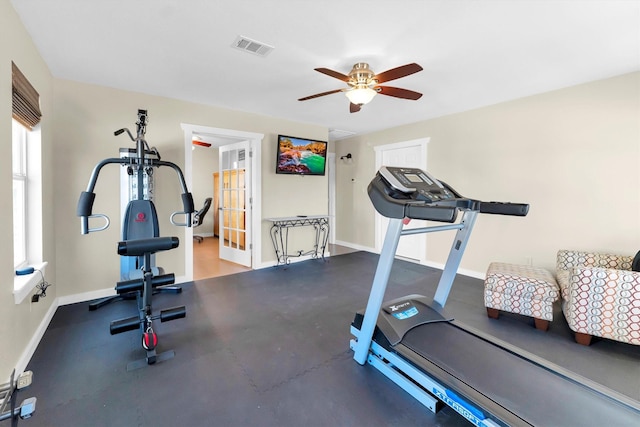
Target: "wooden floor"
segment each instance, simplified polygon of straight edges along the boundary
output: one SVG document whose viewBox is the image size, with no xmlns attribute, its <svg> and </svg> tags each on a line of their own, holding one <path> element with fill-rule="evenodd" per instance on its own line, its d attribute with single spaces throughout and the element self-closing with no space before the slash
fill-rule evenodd
<svg viewBox="0 0 640 427">
<path fill-rule="evenodd" d="M 219 277 L 251 270 L 251 269 L 238 264 L 219 259 L 219 241 L 218 237 L 205 237 L 201 243 L 193 240 L 193 260 L 194 280 L 199 280 L 214 277 Z M 329 244 L 329 252 L 333 255 L 338 255 L 356 251 L 350 248 L 342 246 Z"/>
<path fill-rule="evenodd" d="M 239 264 L 219 259 L 219 241 L 218 237 L 205 237 L 200 244 L 193 240 L 193 260 L 194 280 L 198 280 L 207 278 L 223 276 L 252 270 Z"/>
</svg>

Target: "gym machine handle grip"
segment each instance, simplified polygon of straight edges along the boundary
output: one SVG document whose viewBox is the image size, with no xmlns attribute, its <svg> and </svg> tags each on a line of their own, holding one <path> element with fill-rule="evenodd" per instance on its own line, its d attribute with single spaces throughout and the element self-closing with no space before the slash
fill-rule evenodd
<svg viewBox="0 0 640 427">
<path fill-rule="evenodd" d="M 525 216 L 528 214 L 529 206 L 528 204 L 518 203 L 489 202 L 488 202 L 480 202 L 480 213 L 495 214 L 515 216 Z"/>
<path fill-rule="evenodd" d="M 84 216 L 88 217 L 92 215 L 92 209 L 95 198 L 95 193 L 83 191 L 80 196 L 77 207 L 77 216 L 83 217 Z"/>
<path fill-rule="evenodd" d="M 83 191 L 80 196 L 77 208 L 77 214 L 81 219 L 81 234 L 87 234 L 91 232 L 103 231 L 109 227 L 110 223 L 109 217 L 103 214 L 92 214 L 92 209 L 95 198 L 95 193 Z M 103 218 L 105 222 L 104 226 L 93 228 L 89 227 L 89 218 Z"/>
<path fill-rule="evenodd" d="M 191 214 L 195 211 L 194 206 L 193 198 L 191 193 L 187 192 L 181 194 L 183 206 L 183 211 L 173 212 L 170 217 L 170 221 L 173 225 L 177 226 L 181 226 L 192 227 L 192 216 Z M 184 222 L 177 222 L 174 218 L 179 215 L 185 215 L 185 219 Z"/>
<path fill-rule="evenodd" d="M 192 193 L 188 192 L 186 193 L 182 193 L 181 196 L 183 205 L 183 209 L 185 213 L 192 213 L 195 211 L 193 198 Z"/>
</svg>

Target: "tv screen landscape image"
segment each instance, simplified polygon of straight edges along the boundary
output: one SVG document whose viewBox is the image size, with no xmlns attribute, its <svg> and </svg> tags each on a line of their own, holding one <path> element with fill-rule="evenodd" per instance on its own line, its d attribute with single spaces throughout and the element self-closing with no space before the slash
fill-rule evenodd
<svg viewBox="0 0 640 427">
<path fill-rule="evenodd" d="M 325 175 L 327 143 L 326 141 L 317 141 L 309 139 L 280 135 L 278 137 L 277 158 L 276 173 L 281 174 L 314 175 Z"/>
</svg>

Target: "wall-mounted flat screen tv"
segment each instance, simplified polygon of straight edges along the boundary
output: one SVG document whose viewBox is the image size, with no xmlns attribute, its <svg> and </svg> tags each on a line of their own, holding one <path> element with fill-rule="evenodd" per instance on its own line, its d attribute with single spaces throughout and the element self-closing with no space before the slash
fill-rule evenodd
<svg viewBox="0 0 640 427">
<path fill-rule="evenodd" d="M 326 165 L 327 142 L 289 136 L 278 135 L 276 174 L 316 175 L 325 175 Z"/>
</svg>

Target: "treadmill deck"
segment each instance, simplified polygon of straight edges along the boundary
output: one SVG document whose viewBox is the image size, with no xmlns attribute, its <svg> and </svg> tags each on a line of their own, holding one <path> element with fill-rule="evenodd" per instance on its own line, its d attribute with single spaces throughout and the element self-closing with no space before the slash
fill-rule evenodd
<svg viewBox="0 0 640 427">
<path fill-rule="evenodd" d="M 421 325 L 408 331 L 400 343 L 392 349 L 415 365 L 419 365 L 417 355 L 436 366 L 447 374 L 426 372 L 445 385 L 451 386 L 456 383 L 454 388 L 464 394 L 464 390 L 460 388 L 461 383 L 485 396 L 496 404 L 507 409 L 528 424 L 539 426 L 584 426 L 591 425 L 640 426 L 640 412 L 576 381 L 544 367 L 460 328 L 453 323 L 438 322 Z"/>
</svg>

